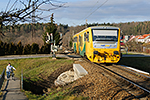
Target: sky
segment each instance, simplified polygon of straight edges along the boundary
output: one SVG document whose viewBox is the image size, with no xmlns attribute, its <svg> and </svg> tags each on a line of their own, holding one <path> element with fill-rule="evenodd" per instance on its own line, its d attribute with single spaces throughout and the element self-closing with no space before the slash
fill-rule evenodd
<svg viewBox="0 0 150 100">
<path fill-rule="evenodd" d="M 58 9 L 52 10 L 43 14 L 43 16 L 46 16 L 51 14 L 54 13 L 54 19 L 57 24 L 67 24 L 70 26 L 75 26 L 83 24 L 85 24 L 87 19 L 87 23 L 118 23 L 133 22 L 146 21 L 150 21 L 150 0 L 57 0 L 57 1 L 61 1 L 65 6 Z M 0 11 L 5 10 L 7 4 L 9 0 L 0 0 L 0 5 L 1 3 L 0 10 Z M 43 5 L 42 7 L 47 9 L 51 7 L 48 5 Z M 52 1 L 56 1 L 56 0 L 52 0 Z M 54 2 L 54 3 L 55 4 L 57 2 Z M 45 22 L 47 21 L 42 21 Z M 13 1 L 15 0 L 11 0 Z"/>
</svg>

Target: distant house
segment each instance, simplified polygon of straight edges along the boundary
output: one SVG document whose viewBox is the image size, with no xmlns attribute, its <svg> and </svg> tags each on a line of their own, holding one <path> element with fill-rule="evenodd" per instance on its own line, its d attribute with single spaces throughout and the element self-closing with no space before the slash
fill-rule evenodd
<svg viewBox="0 0 150 100">
<path fill-rule="evenodd" d="M 145 34 L 142 36 L 138 37 L 137 43 L 138 42 L 145 43 L 147 40 L 148 38 L 149 40 L 150 34 Z"/>
<path fill-rule="evenodd" d="M 135 36 L 131 35 L 128 41 L 128 42 L 133 41 L 143 43 L 150 43 L 150 34 L 146 34 L 142 35 L 139 35 Z M 124 40 L 126 39 L 121 39 L 121 43 L 123 41 L 125 44 Z"/>
<path fill-rule="evenodd" d="M 145 43 L 150 43 L 150 37 L 146 39 Z"/>
<path fill-rule="evenodd" d="M 137 42 L 145 43 L 144 42 L 145 37 L 144 36 L 140 36 L 137 38 Z"/>
<path fill-rule="evenodd" d="M 138 38 L 142 35 L 132 36 L 134 35 L 130 36 L 130 38 L 128 42 L 135 40 L 133 41 L 138 42 Z"/>
<path fill-rule="evenodd" d="M 137 43 L 140 36 L 141 38 L 141 35 L 137 35 L 136 37 L 135 35 L 135 40 Z"/>
<path fill-rule="evenodd" d="M 129 38 L 128 42 L 132 41 L 135 37 L 136 36 L 131 35 L 133 36 L 129 36 L 131 37 Z"/>
</svg>

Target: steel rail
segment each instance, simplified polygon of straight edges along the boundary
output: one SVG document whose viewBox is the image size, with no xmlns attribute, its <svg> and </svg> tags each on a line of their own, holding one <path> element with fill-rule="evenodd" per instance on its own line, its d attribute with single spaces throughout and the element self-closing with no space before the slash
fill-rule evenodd
<svg viewBox="0 0 150 100">
<path fill-rule="evenodd" d="M 115 74 L 126 81 L 134 85 L 147 92 L 148 93 L 150 93 L 150 90 L 145 88 L 142 86 L 138 84 L 137 84 L 129 79 L 128 79 L 121 75 L 105 67 L 104 65 L 100 64 L 94 63 L 90 61 L 84 57 L 81 56 L 83 59 L 95 65 L 96 65 L 100 66 L 109 71 Z"/>
<path fill-rule="evenodd" d="M 109 69 L 102 65 L 99 66 L 101 66 L 107 70 L 115 74 L 128 82 L 135 85 L 136 86 L 145 91 L 149 93 L 150 93 L 150 90 L 145 88 L 142 86 L 138 84 L 137 84 L 129 79 L 128 79 L 121 75 Z"/>
<path fill-rule="evenodd" d="M 133 73 L 138 74 L 149 79 L 150 79 L 150 77 L 137 72 L 131 69 L 122 68 L 125 70 L 129 71 Z M 118 65 L 123 67 L 125 66 L 122 65 Z M 117 66 L 116 64 L 115 66 Z"/>
</svg>

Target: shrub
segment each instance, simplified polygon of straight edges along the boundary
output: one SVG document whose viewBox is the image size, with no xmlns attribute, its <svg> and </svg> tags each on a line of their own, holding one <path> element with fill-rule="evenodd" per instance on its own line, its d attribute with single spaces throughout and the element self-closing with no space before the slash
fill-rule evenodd
<svg viewBox="0 0 150 100">
<path fill-rule="evenodd" d="M 31 48 L 30 44 L 29 44 L 25 45 L 25 47 L 23 49 L 23 54 L 31 54 Z"/>
<path fill-rule="evenodd" d="M 23 47 L 21 41 L 19 41 L 17 45 L 16 51 L 15 54 L 21 55 L 23 51 Z"/>
<path fill-rule="evenodd" d="M 0 43 L 0 56 L 5 55 L 4 44 L 1 40 Z"/>
<path fill-rule="evenodd" d="M 39 45 L 35 43 L 34 42 L 31 46 L 31 54 L 37 54 L 39 50 Z"/>
</svg>

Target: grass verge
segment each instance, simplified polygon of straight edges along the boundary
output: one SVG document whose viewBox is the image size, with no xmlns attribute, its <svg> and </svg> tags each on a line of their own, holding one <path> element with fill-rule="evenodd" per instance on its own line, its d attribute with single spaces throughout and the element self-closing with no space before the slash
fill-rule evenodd
<svg viewBox="0 0 150 100">
<path fill-rule="evenodd" d="M 23 71 L 24 79 L 24 91 L 29 100 L 86 100 L 87 98 L 80 96 L 76 96 L 72 94 L 70 94 L 70 91 L 73 91 L 69 88 L 54 87 L 54 81 L 58 76 L 61 73 L 66 70 L 67 70 L 72 67 L 73 61 L 74 60 L 62 59 L 60 58 L 56 60 L 50 59 L 52 58 L 46 57 L 48 58 L 35 58 L 23 59 L 5 60 L 0 61 L 0 71 L 2 72 L 5 67 L 10 63 L 17 69 L 14 73 L 15 73 L 15 77 L 20 78 L 21 74 L 22 70 Z"/>
</svg>

